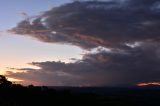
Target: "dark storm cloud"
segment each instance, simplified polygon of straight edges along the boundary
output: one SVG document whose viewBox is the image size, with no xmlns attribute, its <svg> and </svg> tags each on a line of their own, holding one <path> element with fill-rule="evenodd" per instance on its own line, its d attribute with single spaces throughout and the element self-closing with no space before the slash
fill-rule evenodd
<svg viewBox="0 0 160 106">
<path fill-rule="evenodd" d="M 22 35 L 26 35 L 31 36 L 39 40 L 44 42 L 57 43 L 63 43 L 75 45 L 84 48 L 91 48 L 99 46 L 105 46 L 103 47 L 118 45 L 125 42 L 130 42 L 141 41 L 151 39 L 159 39 L 160 29 L 159 31 L 160 25 L 160 4 L 159 0 L 109 0 L 105 1 L 90 1 L 76 2 L 70 3 L 57 7 L 51 9 L 43 13 L 39 16 L 35 17 L 31 20 L 25 20 L 21 22 L 14 28 L 10 31 Z"/>
<path fill-rule="evenodd" d="M 77 60 L 76 62 L 72 63 L 67 63 L 51 61 L 45 62 L 35 62 L 31 63 L 32 65 L 40 67 L 40 69 L 32 69 L 27 72 L 10 73 L 8 76 L 27 80 L 30 79 L 39 82 L 44 82 L 44 84 L 53 85 L 65 85 L 70 86 L 68 85 L 75 86 L 83 85 L 86 86 L 102 86 L 106 85 L 111 86 L 126 85 L 133 85 L 142 82 L 159 82 L 160 80 L 160 47 L 160 43 L 149 41 L 147 42 L 141 42 L 139 45 L 132 48 L 129 46 L 123 47 L 123 52 L 119 52 L 119 50 L 115 50 L 110 52 L 105 51 L 97 52 L 99 53 L 86 54 L 84 55 L 82 60 Z"/>
<path fill-rule="evenodd" d="M 9 31 L 19 34 L 33 37 L 43 42 L 56 43 L 72 44 L 83 48 L 88 49 L 94 48 L 100 46 L 105 48 L 109 47 L 111 51 L 107 51 L 100 49 L 95 53 L 84 54 L 82 60 L 75 60 L 74 58 L 75 63 L 68 63 L 51 61 L 43 62 L 35 62 L 31 63 L 31 65 L 40 67 L 40 69 L 36 69 L 26 68 L 20 70 L 24 70 L 27 72 L 21 72 L 13 73 L 9 72 L 8 76 L 36 82 L 47 85 L 75 85 L 73 86 L 82 85 L 90 85 L 94 86 L 103 85 L 130 85 L 142 82 L 160 82 L 160 45 L 159 41 L 160 31 L 160 4 L 159 0 L 110 0 L 104 1 L 91 1 L 75 2 L 56 7 L 50 10 L 43 13 L 39 16 L 35 17 L 30 20 L 25 20 L 21 22 L 14 28 Z"/>
</svg>

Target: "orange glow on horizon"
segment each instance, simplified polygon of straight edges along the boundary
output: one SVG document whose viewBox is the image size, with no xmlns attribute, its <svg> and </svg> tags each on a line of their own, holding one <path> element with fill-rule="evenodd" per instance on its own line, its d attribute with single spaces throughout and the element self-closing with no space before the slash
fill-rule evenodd
<svg viewBox="0 0 160 106">
<path fill-rule="evenodd" d="M 160 82 L 149 82 L 145 83 L 139 83 L 136 85 L 140 87 L 152 85 L 160 86 Z"/>
<path fill-rule="evenodd" d="M 24 81 L 19 79 L 13 78 L 12 78 L 8 77 L 7 79 L 12 82 L 19 82 Z"/>
</svg>

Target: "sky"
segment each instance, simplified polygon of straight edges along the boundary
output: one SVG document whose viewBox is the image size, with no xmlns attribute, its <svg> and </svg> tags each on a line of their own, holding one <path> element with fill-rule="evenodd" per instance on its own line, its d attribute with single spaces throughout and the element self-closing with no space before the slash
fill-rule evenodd
<svg viewBox="0 0 160 106">
<path fill-rule="evenodd" d="M 64 45 L 60 44 L 54 44 L 42 43 L 38 41 L 36 41 L 27 37 L 18 36 L 14 36 L 14 34 L 8 33 L 5 31 L 15 26 L 20 21 L 25 18 L 20 14 L 25 13 L 29 15 L 35 15 L 47 10 L 55 6 L 58 6 L 64 3 L 70 1 L 68 0 L 60 0 L 62 1 L 56 0 L 47 0 L 43 1 L 37 0 L 24 0 L 26 1 L 19 0 L 9 1 L 11 0 L 7 0 L 5 1 L 0 1 L 1 6 L 0 7 L 1 16 L 0 23 L 1 23 L 0 28 L 1 33 L 0 36 L 0 44 L 1 52 L 0 57 L 2 61 L 0 61 L 0 73 L 2 74 L 6 74 L 4 73 L 10 69 L 7 68 L 12 67 L 16 67 L 20 68 L 25 67 L 34 67 L 27 64 L 28 63 L 34 61 L 43 61 L 47 60 L 50 61 L 52 60 L 59 61 L 59 60 L 67 62 L 70 61 L 70 58 L 81 58 L 81 55 L 82 51 L 80 48 L 73 46 Z M 66 52 L 68 52 L 67 56 Z"/>
<path fill-rule="evenodd" d="M 1 32 L 0 37 L 0 47 L 1 51 L 0 58 L 1 58 L 0 65 L 0 73 L 6 75 L 11 80 L 25 85 L 32 84 L 36 85 L 59 86 L 135 86 L 148 85 L 152 84 L 156 85 L 160 85 L 160 44 L 159 40 L 160 30 L 159 32 L 160 24 L 160 4 L 159 0 L 96 0 L 81 0 L 77 1 L 61 0 L 47 0 L 43 1 L 37 0 L 28 0 L 24 1 L 20 0 L 16 0 L 13 2 L 8 0 L 4 1 L 0 1 L 2 6 L 0 8 L 1 13 L 0 24 L 1 22 L 0 29 Z"/>
</svg>

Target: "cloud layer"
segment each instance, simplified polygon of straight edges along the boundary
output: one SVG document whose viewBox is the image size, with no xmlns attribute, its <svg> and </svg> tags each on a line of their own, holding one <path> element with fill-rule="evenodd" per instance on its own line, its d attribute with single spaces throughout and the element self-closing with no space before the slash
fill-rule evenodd
<svg viewBox="0 0 160 106">
<path fill-rule="evenodd" d="M 133 48 L 127 46 L 123 48 L 124 51 L 115 50 L 110 52 L 105 51 L 101 51 L 97 53 L 87 54 L 84 55 L 82 60 L 77 60 L 76 62 L 72 63 L 57 62 L 53 61 L 41 62 L 32 62 L 31 65 L 37 66 L 41 68 L 39 69 L 20 69 L 23 70 L 28 70 L 27 72 L 11 73 L 10 72 L 9 77 L 12 77 L 26 80 L 31 79 L 37 82 L 40 82 L 40 84 L 54 85 L 81 86 L 79 85 L 88 86 L 99 86 L 110 85 L 114 86 L 123 85 L 133 85 L 142 82 L 147 82 L 151 81 L 153 82 L 160 81 L 160 76 L 159 78 L 160 72 L 160 65 L 159 67 L 160 61 L 160 44 L 158 43 L 148 42 L 146 43 L 141 43 L 141 45 Z"/>
<path fill-rule="evenodd" d="M 98 86 L 111 85 L 115 86 L 120 85 L 133 85 L 142 82 L 160 82 L 160 45 L 159 41 L 160 31 L 160 4 L 159 0 L 109 0 L 107 1 L 91 1 L 75 2 L 56 7 L 50 10 L 45 12 L 38 16 L 34 18 L 29 20 L 25 20 L 21 22 L 14 28 L 9 31 L 22 35 L 30 36 L 35 38 L 43 42 L 55 43 L 70 44 L 78 46 L 85 49 L 90 49 L 95 48 L 100 46 L 106 48 L 110 48 L 110 51 L 100 50 L 96 53 L 88 53 L 84 55 L 82 60 L 77 60 L 73 63 L 67 63 L 51 61 L 41 62 L 33 62 L 30 64 L 41 68 L 39 69 L 29 69 L 27 68 L 19 70 L 28 70 L 25 72 L 19 72 L 17 73 L 9 72 L 8 76 L 22 79 L 30 81 L 29 79 L 38 83 L 38 84 L 55 85 L 80 86 L 78 85 L 91 86 Z"/>
<path fill-rule="evenodd" d="M 53 8 L 50 10 L 45 12 L 40 15 L 29 20 L 27 19 L 21 22 L 14 28 L 10 31 L 22 35 L 28 35 L 33 37 L 39 40 L 44 42 L 57 43 L 65 43 L 79 46 L 86 49 L 93 48 L 99 46 L 105 46 L 105 47 L 122 44 L 122 43 L 127 42 L 141 41 L 151 39 L 159 39 L 160 27 L 160 4 L 159 0 L 148 0 L 150 1 L 142 0 L 110 0 L 106 2 L 104 1 L 95 2 L 95 1 L 74 2 L 57 7 Z"/>
</svg>

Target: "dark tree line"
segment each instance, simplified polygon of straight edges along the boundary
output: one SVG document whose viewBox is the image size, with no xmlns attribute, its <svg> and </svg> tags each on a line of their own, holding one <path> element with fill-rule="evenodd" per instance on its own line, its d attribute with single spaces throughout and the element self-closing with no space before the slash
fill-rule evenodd
<svg viewBox="0 0 160 106">
<path fill-rule="evenodd" d="M 51 88 L 43 86 L 39 86 L 39 87 L 31 85 L 29 86 L 23 86 L 19 84 L 13 84 L 12 82 L 8 81 L 6 77 L 2 75 L 0 75 L 0 106 L 160 106 L 160 101 L 159 103 L 160 97 L 160 89 L 137 89 L 107 88 L 100 88 L 88 87 L 90 88 L 84 87 L 71 87 L 60 89 Z M 103 94 L 99 94 L 95 92 L 91 92 L 93 91 L 103 91 Z"/>
<path fill-rule="evenodd" d="M 4 86 L 8 87 L 6 86 L 11 86 L 12 84 L 12 82 L 7 80 L 7 78 L 5 76 L 1 75 L 0 76 L 0 86 L 2 86 L 2 87 Z"/>
</svg>

